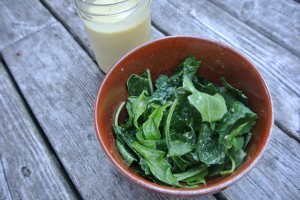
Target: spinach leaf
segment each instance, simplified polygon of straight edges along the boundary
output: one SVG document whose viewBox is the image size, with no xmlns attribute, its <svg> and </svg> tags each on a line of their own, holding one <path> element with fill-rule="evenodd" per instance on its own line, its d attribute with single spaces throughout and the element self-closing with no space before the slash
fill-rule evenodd
<svg viewBox="0 0 300 200">
<path fill-rule="evenodd" d="M 147 140 L 159 140 L 161 137 L 161 135 L 153 119 L 154 118 L 149 117 L 149 118 L 143 125 L 143 131 L 144 135 Z"/>
<path fill-rule="evenodd" d="M 129 96 L 139 96 L 144 90 L 148 92 L 148 94 L 152 94 L 153 92 L 153 88 L 150 73 L 151 72 L 147 69 L 144 73 L 140 75 L 132 74 L 127 81 L 127 85 Z"/>
<path fill-rule="evenodd" d="M 149 167 L 152 174 L 159 180 L 168 184 L 173 185 L 179 185 L 178 181 L 177 180 L 172 173 L 170 164 L 164 159 L 165 152 L 157 150 L 150 149 L 143 146 L 136 142 L 133 144 L 133 148 L 140 154 L 144 157 Z"/>
<path fill-rule="evenodd" d="M 192 186 L 206 183 L 205 178 L 208 174 L 208 169 L 206 169 L 197 174 L 189 178 L 183 180 L 184 183 L 185 181 L 187 185 Z"/>
<path fill-rule="evenodd" d="M 202 119 L 205 122 L 212 122 L 216 121 L 221 120 L 224 115 L 227 111 L 227 109 L 224 98 L 220 95 L 219 94 L 211 95 L 197 91 L 191 80 L 186 76 L 184 76 L 183 81 L 183 88 L 192 93 L 192 95 L 188 96 L 188 99 L 191 105 L 192 105 L 201 113 Z"/>
<path fill-rule="evenodd" d="M 143 131 L 144 135 L 147 140 L 159 140 L 161 137 L 161 135 L 158 128 L 159 128 L 163 115 L 164 112 L 169 105 L 170 107 L 170 104 L 165 104 L 165 105 L 158 107 L 152 112 L 148 119 L 143 125 Z"/>
<path fill-rule="evenodd" d="M 212 131 L 209 127 L 208 124 L 202 124 L 199 134 L 199 137 L 195 152 L 198 156 L 199 160 L 208 165 L 217 164 L 222 163 L 225 157 L 224 149 L 224 145 L 223 144 L 218 142 L 218 138 L 217 137 L 213 135 Z"/>
<path fill-rule="evenodd" d="M 126 163 L 130 166 L 132 163 L 132 162 L 136 160 L 134 156 L 128 151 L 119 139 L 116 140 L 117 147 L 121 155 L 124 159 Z"/>
<path fill-rule="evenodd" d="M 168 155 L 171 157 L 177 156 L 181 156 L 192 151 L 194 149 L 194 145 L 190 143 L 185 142 L 178 140 L 174 140 L 176 141 L 170 141 L 169 144 L 169 150 Z"/>
<path fill-rule="evenodd" d="M 167 116 L 166 122 L 164 128 L 164 134 L 166 142 L 168 149 L 170 149 L 170 143 L 171 139 L 170 134 L 170 126 L 173 113 L 177 104 L 178 100 L 176 99 L 173 103 L 171 107 Z"/>
<path fill-rule="evenodd" d="M 200 66 L 201 62 L 202 61 L 197 60 L 195 57 L 191 56 L 187 58 L 179 65 L 178 70 L 178 71 L 182 70 L 183 71 L 183 75 L 189 77 L 189 78 L 193 78 L 196 74 Z"/>
<path fill-rule="evenodd" d="M 179 156 L 174 156 L 171 158 L 174 163 L 174 170 L 172 171 L 179 171 L 176 169 L 179 169 L 181 171 L 185 171 L 186 168 L 190 165 L 183 157 Z"/>
<path fill-rule="evenodd" d="M 159 76 L 156 80 L 155 83 L 156 88 L 160 88 L 164 82 L 166 82 L 168 80 L 168 76 L 164 75 Z"/>
<path fill-rule="evenodd" d="M 139 142 L 146 147 L 153 149 L 155 149 L 165 151 L 167 150 L 167 146 L 166 145 L 165 140 L 148 140 L 144 138 L 144 136 L 141 131 L 137 131 L 136 136 Z"/>
<path fill-rule="evenodd" d="M 225 88 L 232 93 L 235 97 L 236 98 L 242 102 L 243 104 L 248 105 L 248 98 L 239 90 L 235 88 L 226 82 L 226 81 L 222 76 L 221 81 L 222 83 Z"/>
<path fill-rule="evenodd" d="M 205 165 L 200 165 L 202 166 L 195 167 L 190 169 L 186 171 L 181 173 L 175 174 L 173 175 L 176 177 L 177 181 L 181 181 L 189 178 L 194 176 L 207 169 L 207 166 Z"/>
<path fill-rule="evenodd" d="M 246 128 L 247 123 L 245 123 L 232 130 L 231 133 L 225 136 L 225 150 L 227 150 L 231 148 L 232 148 L 235 137 L 236 137 L 242 134 L 244 132 L 242 132 L 244 128 L 245 126 Z M 241 146 L 243 146 L 242 144 Z"/>
<path fill-rule="evenodd" d="M 139 117 L 145 112 L 147 104 L 147 100 L 145 94 L 147 94 L 147 93 L 144 89 L 141 94 L 136 98 L 128 98 L 128 100 L 132 103 L 131 112 L 133 115 L 133 120 L 135 127 L 139 129 L 138 122 Z"/>
<path fill-rule="evenodd" d="M 229 94 L 225 89 L 221 87 L 220 94 L 225 98 L 228 111 L 221 120 L 221 121 L 217 123 L 216 127 L 216 131 L 220 133 L 223 137 L 229 133 L 231 129 L 243 123 L 247 122 L 247 126 L 245 126 L 244 130 L 242 131 L 246 133 L 249 132 L 256 122 L 258 116 L 254 113 L 247 107 L 242 103 Z"/>
<path fill-rule="evenodd" d="M 156 88 L 154 92 L 149 69 L 140 75 L 133 74 L 127 81 L 129 95 L 126 105 L 128 117 L 125 123 L 119 124 L 118 118 L 126 102 L 121 103 L 116 113 L 113 128 L 116 135 L 116 145 L 125 162 L 134 170 L 146 178 L 158 184 L 186 188 L 197 187 L 205 182 L 206 177 L 233 173 L 236 168 L 240 166 L 246 155 L 245 149 L 250 140 L 252 135 L 250 131 L 257 121 L 257 114 L 251 111 L 247 106 L 247 97 L 240 91 L 229 84 L 222 78 L 223 87 L 211 82 L 200 76 L 196 75 L 201 63 L 194 57 L 190 56 L 181 63 L 171 76 L 162 75 L 156 79 L 155 84 Z"/>
</svg>

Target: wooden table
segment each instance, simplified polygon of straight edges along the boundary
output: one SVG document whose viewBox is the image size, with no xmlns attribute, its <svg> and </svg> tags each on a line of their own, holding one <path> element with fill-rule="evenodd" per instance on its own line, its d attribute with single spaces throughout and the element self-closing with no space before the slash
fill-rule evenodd
<svg viewBox="0 0 300 200">
<path fill-rule="evenodd" d="M 0 143 L 0 199 L 127 199 L 171 199 L 167 197 L 153 194 L 131 183 L 116 170 L 104 154 L 96 138 L 93 125 L 93 105 L 97 89 L 104 76 L 96 65 L 82 22 L 76 11 L 72 0 L 0 0 L 0 7 Z M 246 56 L 255 64 L 266 80 L 272 95 L 275 114 L 275 122 L 272 132 L 272 138 L 263 157 L 247 177 L 228 189 L 203 199 L 300 199 L 300 49 L 300 3 L 294 0 L 192 0 L 188 1 L 172 0 L 152 0 L 152 27 L 154 38 L 159 38 L 171 35 L 190 35 L 211 38 L 232 46 Z"/>
</svg>

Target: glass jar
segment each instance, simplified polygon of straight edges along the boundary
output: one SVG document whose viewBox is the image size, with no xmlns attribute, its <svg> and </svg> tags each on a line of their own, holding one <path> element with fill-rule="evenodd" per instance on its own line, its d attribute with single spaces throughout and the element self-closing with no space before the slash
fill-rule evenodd
<svg viewBox="0 0 300 200">
<path fill-rule="evenodd" d="M 125 54 L 137 46 L 152 39 L 151 32 L 150 3 L 151 0 L 75 0 L 77 9 L 84 22 L 88 36 L 99 66 L 105 73 Z"/>
</svg>

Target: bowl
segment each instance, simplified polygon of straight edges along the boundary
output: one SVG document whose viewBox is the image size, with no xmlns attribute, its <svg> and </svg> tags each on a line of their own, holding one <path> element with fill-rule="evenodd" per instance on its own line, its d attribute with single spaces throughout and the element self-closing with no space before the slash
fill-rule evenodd
<svg viewBox="0 0 300 200">
<path fill-rule="evenodd" d="M 215 41 L 194 37 L 177 36 L 175 37 L 168 37 L 150 42 L 134 49 L 119 60 L 106 75 L 98 91 L 95 104 L 94 116 L 96 133 L 103 150 L 118 170 L 125 176 L 135 183 L 151 191 L 167 195 L 179 197 L 186 197 L 203 196 L 213 194 L 225 189 L 245 176 L 254 166 L 261 157 L 268 143 L 273 122 L 273 117 L 271 97 L 264 79 L 254 65 L 242 55 L 230 47 Z M 150 68 L 152 79 L 155 80 L 160 74 L 172 74 L 173 70 L 188 56 L 193 56 L 202 61 L 201 67 L 198 72 L 207 79 L 216 83 L 220 84 L 219 77 L 224 77 L 230 84 L 239 89 L 248 97 L 250 110 L 251 109 L 258 114 L 258 119 L 256 124 L 252 131 L 253 136 L 246 149 L 247 155 L 241 165 L 237 168 L 233 174 L 225 176 L 219 176 L 212 179 L 208 180 L 206 184 L 199 188 L 187 189 L 177 188 L 159 185 L 147 180 L 128 167 L 119 153 L 115 143 L 115 138 L 112 128 L 114 117 L 117 109 L 121 103 L 127 99 L 127 93 L 126 82 L 131 74 L 140 74 Z"/>
</svg>

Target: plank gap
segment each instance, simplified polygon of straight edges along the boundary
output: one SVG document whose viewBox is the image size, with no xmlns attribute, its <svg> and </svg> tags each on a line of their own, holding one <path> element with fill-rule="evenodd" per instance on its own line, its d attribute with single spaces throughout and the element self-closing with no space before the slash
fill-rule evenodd
<svg viewBox="0 0 300 200">
<path fill-rule="evenodd" d="M 276 40 L 276 38 L 273 38 L 265 32 L 261 30 L 260 30 L 254 26 L 251 25 L 251 24 L 244 21 L 235 16 L 230 12 L 226 9 L 223 9 L 218 3 L 211 1 L 208 2 L 214 5 L 230 15 L 235 18 L 239 21 L 243 23 L 249 27 L 250 27 L 257 32 L 263 35 L 267 38 L 269 39 L 280 46 L 284 48 L 288 51 L 294 55 L 298 57 L 300 57 L 300 54 L 296 52 L 296 51 L 292 49 L 288 46 L 279 40 Z M 300 1 L 300 0 L 294 0 L 299 3 Z"/>
<path fill-rule="evenodd" d="M 58 22 L 62 24 L 62 25 L 69 33 L 79 45 L 86 53 L 92 60 L 96 65 L 94 65 L 98 67 L 96 68 L 99 69 L 101 74 L 104 76 L 107 74 L 98 66 L 98 65 L 97 61 L 96 61 L 94 56 L 90 54 L 90 52 L 87 46 L 85 45 L 84 44 L 82 40 L 78 37 L 76 35 L 72 30 L 72 29 L 68 27 L 67 23 L 54 11 L 53 10 L 48 4 L 45 0 L 40 0 L 41 4 L 49 11 Z"/>
<path fill-rule="evenodd" d="M 41 138 L 42 138 L 42 142 L 44 142 L 45 148 L 46 149 L 53 155 L 53 159 L 57 164 L 57 166 L 64 178 L 66 182 L 69 186 L 71 191 L 72 191 L 74 196 L 78 199 L 83 199 L 78 191 L 76 187 L 71 180 L 71 179 L 66 171 L 63 166 L 61 161 L 57 155 L 55 151 L 51 145 L 45 133 L 39 123 L 37 119 L 31 109 L 28 103 L 20 89 L 10 70 L 9 69 L 7 64 L 1 52 L 0 54 L 0 61 L 3 65 L 4 66 L 4 70 L 6 71 L 11 82 L 13 87 L 16 91 L 20 97 L 24 106 L 26 111 L 31 118 L 34 125 L 40 134 Z M 0 159 L 1 165 L 4 171 L 4 168 L 1 155 L 0 154 Z M 5 179 L 6 179 L 5 170 L 4 172 Z"/>
<path fill-rule="evenodd" d="M 218 193 L 212 195 L 218 200 L 228 200 L 228 199 L 222 192 L 218 192 Z"/>
<path fill-rule="evenodd" d="M 300 139 L 298 138 L 292 133 L 291 132 L 288 128 L 281 124 L 279 121 L 275 120 L 274 121 L 274 125 L 275 125 L 286 134 L 286 135 L 295 140 L 300 144 Z M 297 132 L 300 136 L 300 130 L 299 130 Z"/>
<path fill-rule="evenodd" d="M 151 23 L 153 27 L 154 27 L 160 32 L 164 35 L 166 36 L 170 36 L 172 35 L 158 25 L 155 21 L 151 20 Z"/>
</svg>

